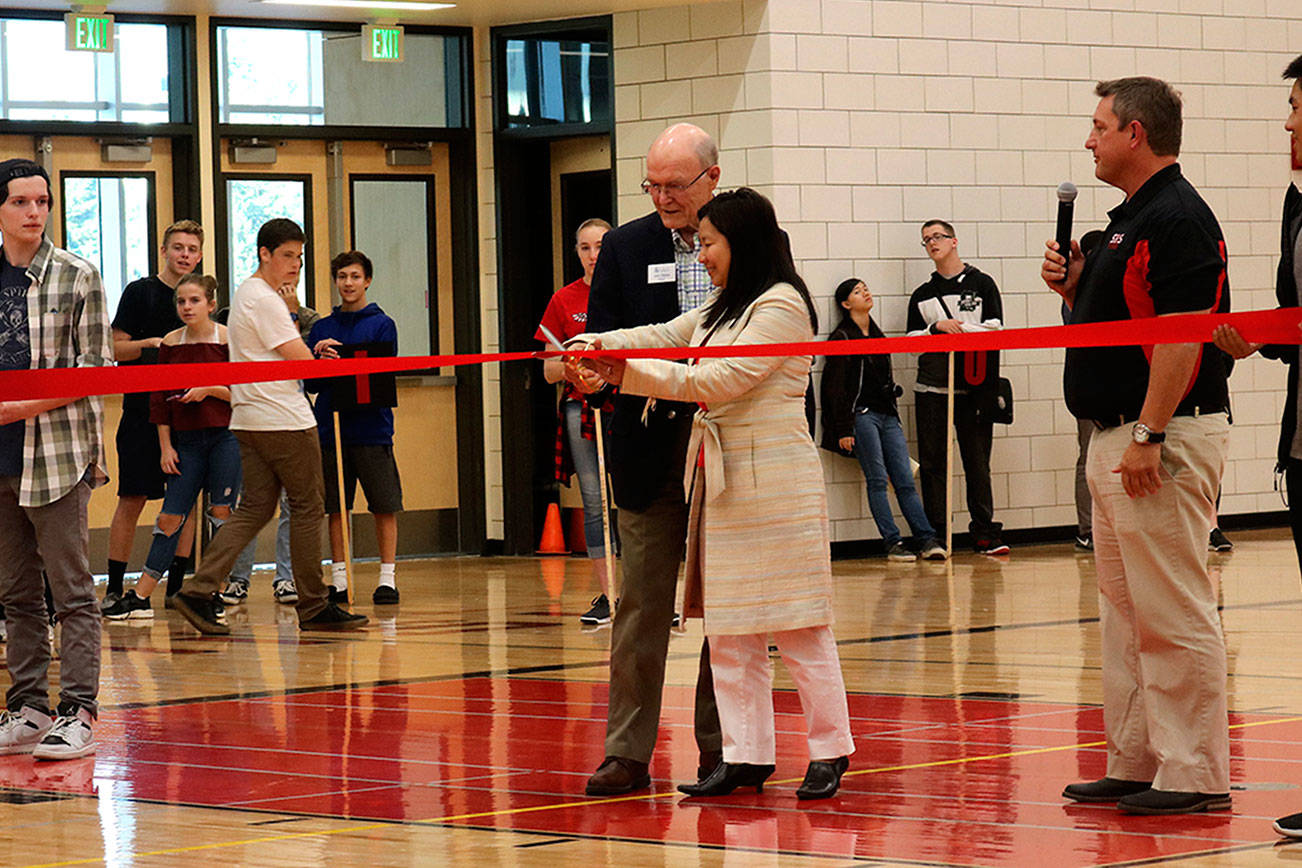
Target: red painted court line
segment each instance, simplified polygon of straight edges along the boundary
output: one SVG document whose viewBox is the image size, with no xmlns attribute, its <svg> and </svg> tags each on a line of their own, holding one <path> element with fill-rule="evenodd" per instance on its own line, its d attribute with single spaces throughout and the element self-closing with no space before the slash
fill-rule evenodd
<svg viewBox="0 0 1302 868">
<path fill-rule="evenodd" d="M 1162 858 L 1274 841 L 1268 819 L 1302 807 L 1302 792 L 1266 789 L 1235 792 L 1235 811 L 1175 818 L 1124 817 L 1111 808 L 1068 805 L 1059 796 L 1063 783 L 1102 775 L 1101 724 L 1101 709 L 1035 701 L 855 695 L 849 701 L 858 750 L 839 797 L 826 803 L 798 804 L 793 793 L 806 761 L 798 697 L 778 692 L 779 756 L 775 782 L 762 793 L 692 801 L 673 793 L 673 784 L 694 777 L 696 754 L 691 731 L 690 690 L 669 687 L 652 793 L 623 800 L 587 800 L 580 795 L 585 779 L 601 758 L 605 721 L 605 685 L 532 678 L 473 679 L 318 691 L 279 697 L 187 703 L 114 712 L 100 722 L 98 758 L 38 766 L 28 757 L 0 757 L 0 786 L 88 794 L 99 788 L 115 797 L 367 820 L 436 821 L 509 830 L 726 846 L 775 852 L 997 866 L 1042 865 L 1047 852 L 1064 866 Z M 1302 720 L 1233 730 L 1234 782 L 1302 784 Z M 1235 715 L 1236 724 L 1279 720 L 1266 715 Z"/>
</svg>

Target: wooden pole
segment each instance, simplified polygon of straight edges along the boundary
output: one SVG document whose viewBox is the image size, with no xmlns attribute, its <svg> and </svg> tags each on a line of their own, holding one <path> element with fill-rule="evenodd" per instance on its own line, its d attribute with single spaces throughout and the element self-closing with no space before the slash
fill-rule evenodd
<svg viewBox="0 0 1302 868">
<path fill-rule="evenodd" d="M 614 555 L 610 525 L 610 515 L 608 501 L 606 467 L 604 452 L 604 429 L 601 408 L 594 407 L 595 432 L 600 485 L 603 534 L 607 574 L 612 596 L 609 601 L 613 611 L 615 601 L 618 597 L 618 591 Z"/>
<path fill-rule="evenodd" d="M 954 424 L 955 354 L 952 350 L 948 355 L 948 375 L 946 429 L 947 450 L 946 459 L 946 488 L 945 509 L 946 531 L 945 545 L 948 555 L 952 560 L 953 554 L 952 542 L 953 534 L 953 486 L 954 464 Z"/>
<path fill-rule="evenodd" d="M 334 436 L 337 492 L 343 545 L 347 587 L 347 604 L 351 608 L 354 597 L 354 582 L 351 564 L 350 513 L 345 501 L 342 450 L 342 442 L 339 415 L 337 411 L 332 414 Z"/>
</svg>

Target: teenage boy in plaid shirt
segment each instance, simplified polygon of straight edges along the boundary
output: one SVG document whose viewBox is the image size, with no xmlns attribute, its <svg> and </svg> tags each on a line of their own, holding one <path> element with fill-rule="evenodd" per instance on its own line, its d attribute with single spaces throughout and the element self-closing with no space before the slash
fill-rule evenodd
<svg viewBox="0 0 1302 868">
<path fill-rule="evenodd" d="M 4 607 L 8 635 L 7 665 L 11 681 L 0 723 L 0 754 L 31 753 L 38 759 L 71 759 L 95 753 L 93 724 L 96 717 L 100 659 L 100 617 L 88 560 L 87 506 L 92 488 L 107 481 L 103 466 L 101 400 L 96 398 L 0 401 L 0 602 Z M 43 235 L 51 204 L 49 177 L 36 162 L 13 158 L 0 165 L 0 369 L 112 366 L 112 337 L 101 278 L 92 265 L 55 246 Z M 42 569 L 48 577 L 57 617 L 62 622 L 60 696 L 56 713 L 48 703 L 48 672 L 50 657 Z"/>
</svg>

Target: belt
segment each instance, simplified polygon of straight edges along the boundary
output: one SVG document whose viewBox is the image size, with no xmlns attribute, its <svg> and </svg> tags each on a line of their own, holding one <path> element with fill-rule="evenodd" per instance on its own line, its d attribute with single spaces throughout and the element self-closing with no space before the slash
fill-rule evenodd
<svg viewBox="0 0 1302 868">
<path fill-rule="evenodd" d="M 1223 413 L 1228 413 L 1228 409 L 1223 405 L 1209 405 L 1205 406 L 1196 405 L 1178 409 L 1173 413 L 1173 417 L 1196 417 L 1204 415 Z M 1090 419 L 1097 429 L 1104 430 L 1139 421 L 1139 414 L 1130 415 L 1122 413 L 1102 419 Z"/>
</svg>

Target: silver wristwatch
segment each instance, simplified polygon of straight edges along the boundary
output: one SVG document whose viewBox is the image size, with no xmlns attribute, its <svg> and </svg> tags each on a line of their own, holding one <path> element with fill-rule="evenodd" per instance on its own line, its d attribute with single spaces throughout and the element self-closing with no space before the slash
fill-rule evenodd
<svg viewBox="0 0 1302 868">
<path fill-rule="evenodd" d="M 1166 438 L 1165 432 L 1156 432 L 1151 430 L 1148 426 L 1141 422 L 1136 422 L 1132 429 L 1132 439 L 1135 443 L 1142 444 L 1161 444 Z"/>
</svg>

